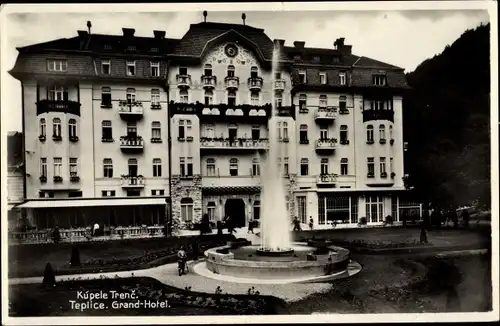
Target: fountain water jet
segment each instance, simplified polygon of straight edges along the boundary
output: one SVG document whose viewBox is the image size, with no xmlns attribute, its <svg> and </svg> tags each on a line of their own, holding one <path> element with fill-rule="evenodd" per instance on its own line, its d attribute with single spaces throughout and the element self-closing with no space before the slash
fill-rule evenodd
<svg viewBox="0 0 500 326">
<path fill-rule="evenodd" d="M 281 130 L 280 120 L 277 114 L 277 110 L 274 92 L 273 91 L 272 108 L 272 113 L 269 123 L 269 148 L 261 170 L 261 182 L 262 186 L 261 199 L 261 207 L 262 211 L 261 218 L 261 242 L 260 247 L 257 253 L 263 255 L 281 255 L 294 253 L 291 247 L 291 236 L 289 228 L 290 222 L 286 205 L 285 194 L 285 188 L 283 182 L 283 165 L 281 161 L 283 157 L 285 143 L 279 141 Z M 272 71 L 273 81 L 276 74 L 279 70 L 279 46 L 275 44 L 273 52 Z"/>
</svg>

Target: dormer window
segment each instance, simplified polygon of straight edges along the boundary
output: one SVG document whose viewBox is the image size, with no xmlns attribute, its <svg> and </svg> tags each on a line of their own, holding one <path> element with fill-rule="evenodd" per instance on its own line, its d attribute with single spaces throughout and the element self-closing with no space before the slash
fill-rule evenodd
<svg viewBox="0 0 500 326">
<path fill-rule="evenodd" d="M 339 82 L 341 86 L 347 85 L 346 84 L 346 73 L 344 72 L 340 72 L 339 75 Z"/>
<path fill-rule="evenodd" d="M 386 76 L 384 75 L 381 74 L 377 75 L 373 75 L 373 84 L 376 86 L 385 86 L 386 84 Z"/>
<path fill-rule="evenodd" d="M 160 65 L 158 61 L 151 61 L 151 76 L 154 77 L 159 77 L 160 75 Z"/>
<path fill-rule="evenodd" d="M 49 100 L 56 101 L 68 101 L 68 94 L 67 90 L 63 87 L 59 86 L 55 86 L 49 90 Z"/>
<path fill-rule="evenodd" d="M 188 74 L 187 70 L 188 69 L 184 67 L 180 67 L 179 70 L 179 75 L 182 76 L 186 76 Z"/>
<path fill-rule="evenodd" d="M 275 75 L 275 80 L 281 80 L 281 72 L 276 72 Z"/>
<path fill-rule="evenodd" d="M 231 66 L 228 66 L 227 73 L 227 77 L 234 77 L 235 75 L 235 67 L 233 65 L 229 65 Z"/>
<path fill-rule="evenodd" d="M 110 66 L 111 64 L 109 59 L 105 59 L 101 60 L 101 70 L 103 75 L 110 75 L 111 69 L 110 71 Z"/>
<path fill-rule="evenodd" d="M 319 62 L 321 60 L 319 56 L 314 56 L 313 59 L 314 62 Z"/>
<path fill-rule="evenodd" d="M 127 51 L 136 51 L 136 46 L 128 46 L 127 49 Z"/>
<path fill-rule="evenodd" d="M 210 64 L 206 64 L 204 68 L 204 76 L 212 76 L 212 66 Z"/>
<path fill-rule="evenodd" d="M 105 50 L 111 50 L 112 48 L 113 47 L 109 44 L 105 44 L 104 47 Z"/>
<path fill-rule="evenodd" d="M 151 52 L 155 53 L 159 52 L 159 48 L 153 47 L 155 48 L 151 48 Z"/>
<path fill-rule="evenodd" d="M 299 74 L 299 83 L 304 84 L 306 83 L 306 72 L 304 71 L 299 71 L 298 76 Z"/>
<path fill-rule="evenodd" d="M 320 72 L 320 84 L 324 85 L 325 84 L 327 83 L 326 72 Z"/>
<path fill-rule="evenodd" d="M 251 66 L 251 77 L 254 78 L 258 77 L 258 67 L 253 66 L 252 68 Z"/>
<path fill-rule="evenodd" d="M 47 61 L 47 67 L 48 71 L 55 71 L 60 72 L 67 71 L 67 60 L 61 59 L 50 59 L 48 60 Z"/>
<path fill-rule="evenodd" d="M 128 61 L 126 62 L 127 68 L 127 76 L 135 76 L 136 72 L 136 62 L 134 61 Z"/>
</svg>

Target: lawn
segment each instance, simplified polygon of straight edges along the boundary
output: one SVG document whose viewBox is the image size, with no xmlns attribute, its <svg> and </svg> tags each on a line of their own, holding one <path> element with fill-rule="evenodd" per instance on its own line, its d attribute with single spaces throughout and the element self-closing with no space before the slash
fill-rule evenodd
<svg viewBox="0 0 500 326">
<path fill-rule="evenodd" d="M 49 262 L 57 275 L 141 269 L 151 267 L 175 261 L 176 252 L 181 245 L 189 247 L 194 239 L 194 235 L 184 237 L 160 238 L 109 241 L 105 242 L 88 242 L 71 244 L 67 243 L 53 244 L 55 243 L 41 244 L 11 245 L 8 250 L 8 272 L 9 278 L 43 276 L 45 265 Z M 235 237 L 225 234 L 222 239 L 215 235 L 205 235 L 200 238 L 202 249 L 223 244 Z M 71 252 L 75 246 L 79 249 L 82 267 L 70 267 Z"/>
</svg>

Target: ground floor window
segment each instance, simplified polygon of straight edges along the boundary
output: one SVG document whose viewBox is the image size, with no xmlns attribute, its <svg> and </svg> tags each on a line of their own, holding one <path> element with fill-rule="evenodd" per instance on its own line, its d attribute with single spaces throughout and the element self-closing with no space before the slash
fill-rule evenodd
<svg viewBox="0 0 500 326">
<path fill-rule="evenodd" d="M 328 196 L 323 197 L 319 197 L 319 205 L 318 224 L 323 225 L 330 221 L 341 221 L 348 222 L 350 218 L 351 211 L 350 198 L 349 196 Z"/>
<path fill-rule="evenodd" d="M 182 198 L 181 201 L 181 220 L 185 222 L 191 222 L 193 219 L 193 199 L 191 198 Z"/>
<path fill-rule="evenodd" d="M 399 198 L 398 207 L 399 220 L 402 220 L 403 215 L 404 216 L 408 216 L 409 219 L 413 219 L 418 220 L 421 218 L 422 214 L 422 207 L 420 203 L 414 201 L 401 198 Z"/>
<path fill-rule="evenodd" d="M 383 197 L 381 196 L 366 196 L 366 214 L 367 222 L 383 222 L 384 218 L 383 216 L 384 206 Z"/>
<path fill-rule="evenodd" d="M 255 200 L 253 206 L 253 219 L 255 220 L 259 220 L 260 218 L 260 200 Z"/>
<path fill-rule="evenodd" d="M 304 196 L 297 196 L 297 204 L 299 220 L 302 222 L 300 223 L 307 223 L 307 210 L 306 197 Z"/>
<path fill-rule="evenodd" d="M 213 202 L 209 202 L 207 206 L 207 213 L 210 221 L 214 221 L 215 220 L 216 210 L 216 206 L 215 202 L 211 201 Z"/>
<path fill-rule="evenodd" d="M 354 224 L 357 223 L 358 223 L 358 197 L 353 196 L 353 197 L 350 198 L 350 208 L 351 206 L 350 215 L 350 222 Z"/>
</svg>

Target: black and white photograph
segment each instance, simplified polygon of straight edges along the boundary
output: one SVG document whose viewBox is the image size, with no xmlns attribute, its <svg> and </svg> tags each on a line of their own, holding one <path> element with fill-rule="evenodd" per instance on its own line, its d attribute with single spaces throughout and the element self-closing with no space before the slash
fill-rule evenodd
<svg viewBox="0 0 500 326">
<path fill-rule="evenodd" d="M 144 324 L 300 322 L 498 321 L 498 140 L 498 43 L 497 2 L 491 1 L 391 2 L 329 2 L 117 4 L 9 4 L 1 6 L 1 125 L 2 325 L 106 324 Z"/>
</svg>

